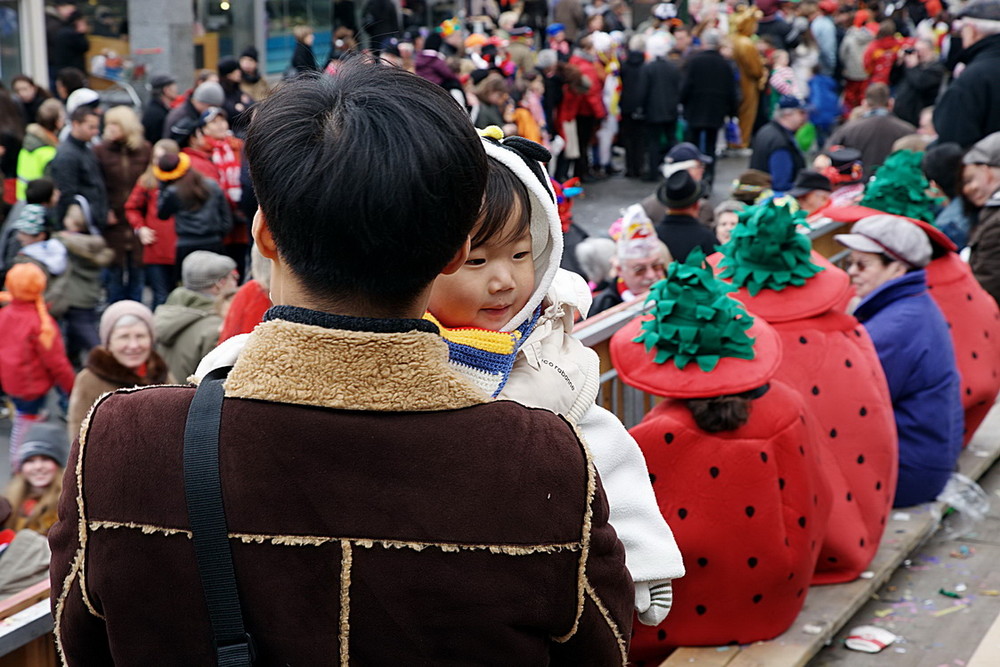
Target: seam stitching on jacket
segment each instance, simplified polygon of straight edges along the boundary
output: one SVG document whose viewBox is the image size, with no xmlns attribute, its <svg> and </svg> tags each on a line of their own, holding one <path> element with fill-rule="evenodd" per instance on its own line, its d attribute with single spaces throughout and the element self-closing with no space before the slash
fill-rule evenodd
<svg viewBox="0 0 1000 667">
<path fill-rule="evenodd" d="M 349 642 L 350 594 L 352 559 L 352 547 L 350 541 L 342 539 L 341 544 L 342 551 L 340 585 L 340 633 L 339 642 L 341 666 L 349 666 Z"/>
</svg>

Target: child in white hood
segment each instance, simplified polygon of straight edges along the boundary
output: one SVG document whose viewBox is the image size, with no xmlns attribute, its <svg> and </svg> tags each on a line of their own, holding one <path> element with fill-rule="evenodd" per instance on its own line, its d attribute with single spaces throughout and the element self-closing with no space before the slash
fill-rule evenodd
<svg viewBox="0 0 1000 667">
<path fill-rule="evenodd" d="M 642 623 L 657 626 L 666 616 L 672 600 L 670 580 L 683 576 L 684 568 L 674 537 L 658 509 L 642 453 L 616 416 L 596 404 L 600 375 L 598 355 L 570 335 L 576 312 L 588 312 L 591 291 L 581 277 L 558 268 L 562 252 L 562 234 L 554 193 L 540 161 L 548 161 L 548 150 L 517 136 L 504 140 L 498 127 L 483 131 L 490 169 L 483 209 L 473 233 L 470 258 L 457 273 L 439 276 L 432 291 L 428 318 L 436 322 L 449 346 L 452 364 L 492 396 L 554 411 L 574 425 L 588 447 L 607 494 L 611 521 L 626 549 L 626 564 L 636 585 L 636 608 Z"/>
</svg>

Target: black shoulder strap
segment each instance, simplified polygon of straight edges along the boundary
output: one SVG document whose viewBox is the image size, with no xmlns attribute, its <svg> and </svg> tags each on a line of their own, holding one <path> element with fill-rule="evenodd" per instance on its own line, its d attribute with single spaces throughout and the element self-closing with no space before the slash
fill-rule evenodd
<svg viewBox="0 0 1000 667">
<path fill-rule="evenodd" d="M 231 367 L 213 370 L 202 380 L 190 405 L 185 428 L 183 461 L 185 494 L 195 553 L 212 627 L 220 667 L 252 666 L 254 653 L 251 637 L 245 630 L 239 601 L 223 503 L 218 454 L 220 424 L 224 393 L 223 382 Z"/>
</svg>

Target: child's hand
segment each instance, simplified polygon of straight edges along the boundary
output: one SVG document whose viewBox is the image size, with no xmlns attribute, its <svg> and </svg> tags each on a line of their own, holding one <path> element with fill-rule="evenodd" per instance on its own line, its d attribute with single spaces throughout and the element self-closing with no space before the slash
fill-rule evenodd
<svg viewBox="0 0 1000 667">
<path fill-rule="evenodd" d="M 137 229 L 137 234 L 141 244 L 144 245 L 153 245 L 156 241 L 156 233 L 154 229 L 147 227 L 141 227 Z"/>
</svg>

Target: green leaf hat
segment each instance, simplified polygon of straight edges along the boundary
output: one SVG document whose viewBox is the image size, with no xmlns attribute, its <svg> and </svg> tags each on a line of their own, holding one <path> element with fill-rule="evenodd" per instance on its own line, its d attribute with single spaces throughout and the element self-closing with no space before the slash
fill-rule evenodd
<svg viewBox="0 0 1000 667">
<path fill-rule="evenodd" d="M 934 209 L 938 201 L 927 194 L 929 183 L 920 167 L 923 153 L 906 150 L 901 150 L 891 154 L 877 170 L 865 189 L 865 193 L 860 205 L 888 213 L 933 223 L 935 218 Z"/>
<path fill-rule="evenodd" d="M 653 285 L 648 298 L 653 304 L 649 317 L 632 321 L 613 337 L 611 349 L 613 361 L 623 380 L 631 385 L 658 395 L 686 398 L 716 396 L 747 391 L 765 384 L 773 374 L 781 358 L 780 343 L 774 330 L 762 320 L 753 318 L 741 304 L 729 295 L 733 288 L 716 278 L 701 249 L 695 248 L 684 262 L 671 262 L 665 279 Z"/>
<path fill-rule="evenodd" d="M 749 207 L 739 214 L 740 222 L 733 230 L 730 241 L 718 248 L 723 256 L 719 263 L 721 270 L 720 277 L 729 280 L 736 288 L 745 288 L 752 298 L 765 289 L 780 291 L 789 286 L 803 286 L 809 278 L 826 269 L 812 262 L 810 238 L 798 231 L 800 225 L 806 226 L 805 213 L 789 200 L 772 200 L 763 204 Z"/>
</svg>

